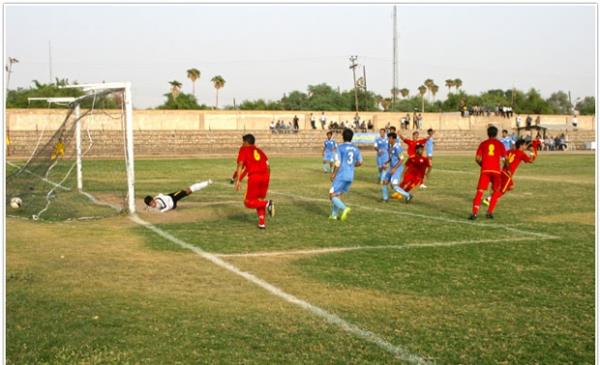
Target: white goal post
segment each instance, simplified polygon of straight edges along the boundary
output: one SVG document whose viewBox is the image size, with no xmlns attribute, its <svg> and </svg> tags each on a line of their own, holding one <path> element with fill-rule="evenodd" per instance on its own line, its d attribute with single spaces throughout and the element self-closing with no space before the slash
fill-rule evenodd
<svg viewBox="0 0 600 365">
<path fill-rule="evenodd" d="M 98 91 L 105 91 L 123 92 L 125 139 L 125 160 L 127 180 L 127 208 L 130 215 L 136 213 L 135 196 L 134 150 L 133 135 L 133 121 L 131 89 L 131 82 L 115 82 L 113 83 L 79 84 L 62 86 L 59 88 L 80 88 L 87 94 L 80 97 L 45 97 L 28 98 L 29 101 L 40 100 L 50 103 L 67 103 L 74 108 L 74 115 L 76 119 L 75 127 L 76 153 L 77 188 L 79 192 L 84 193 L 83 188 L 82 145 L 80 115 L 80 102 L 85 98 L 89 98 L 90 93 Z"/>
</svg>

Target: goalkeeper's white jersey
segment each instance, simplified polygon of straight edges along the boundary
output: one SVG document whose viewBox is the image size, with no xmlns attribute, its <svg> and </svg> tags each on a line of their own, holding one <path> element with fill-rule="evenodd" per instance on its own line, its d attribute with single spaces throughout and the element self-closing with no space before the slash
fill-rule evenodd
<svg viewBox="0 0 600 365">
<path fill-rule="evenodd" d="M 159 194 L 154 198 L 157 203 L 157 208 L 161 213 L 173 209 L 174 205 L 174 202 L 171 196 L 162 194 Z"/>
</svg>

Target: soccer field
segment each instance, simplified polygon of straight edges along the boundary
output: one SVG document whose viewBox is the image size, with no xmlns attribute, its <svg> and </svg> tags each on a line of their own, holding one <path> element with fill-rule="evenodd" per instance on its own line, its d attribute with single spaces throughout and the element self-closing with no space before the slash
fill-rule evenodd
<svg viewBox="0 0 600 365">
<path fill-rule="evenodd" d="M 329 176 L 322 173 L 320 157 L 272 157 L 270 196 L 276 203 L 277 216 L 267 220 L 267 230 L 256 229 L 256 212 L 243 208 L 242 193 L 235 193 L 228 181 L 235 166 L 232 158 L 157 160 L 136 160 L 136 191 L 139 202 L 146 194 L 168 193 L 211 177 L 216 183 L 180 202 L 176 210 L 161 215 L 140 210 L 139 217 L 153 226 L 143 226 L 123 215 L 88 221 L 52 222 L 7 218 L 6 266 L 7 359 L 9 364 L 289 364 L 431 363 L 444 364 L 592 364 L 594 360 L 594 323 L 595 203 L 594 154 L 543 154 L 532 165 L 523 164 L 517 172 L 515 190 L 500 199 L 493 222 L 481 215 L 476 223 L 467 220 L 479 172 L 472 156 L 436 156 L 427 189 L 414 191 L 414 201 L 381 203 L 373 154 L 365 156 L 366 165 L 357 169 L 357 178 L 344 202 L 353 209 L 347 221 L 329 221 Z M 107 185 L 106 161 L 86 161 L 86 183 Z M 181 243 L 197 247 L 203 252 L 182 248 Z M 214 265 L 220 259 L 230 266 Z"/>
</svg>

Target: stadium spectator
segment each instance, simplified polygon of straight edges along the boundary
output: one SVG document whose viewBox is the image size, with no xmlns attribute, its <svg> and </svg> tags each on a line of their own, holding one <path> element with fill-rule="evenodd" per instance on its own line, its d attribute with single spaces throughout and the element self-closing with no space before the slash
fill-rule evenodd
<svg viewBox="0 0 600 365">
<path fill-rule="evenodd" d="M 296 114 L 293 119 L 293 128 L 295 131 L 299 130 L 299 119 Z"/>
<path fill-rule="evenodd" d="M 568 146 L 567 145 L 567 138 L 565 134 L 563 132 L 561 135 L 556 137 L 555 140 L 555 150 L 563 151 L 567 150 Z"/>
<path fill-rule="evenodd" d="M 517 129 L 520 129 L 522 125 L 522 117 L 518 114 L 516 118 L 516 125 Z"/>
<path fill-rule="evenodd" d="M 577 129 L 578 125 L 578 121 L 576 115 L 573 115 L 573 118 L 571 120 L 571 126 L 575 129 Z"/>
<path fill-rule="evenodd" d="M 269 128 L 272 133 L 276 133 L 276 124 L 274 120 L 272 120 L 270 124 Z"/>
<path fill-rule="evenodd" d="M 320 117 L 320 121 L 322 129 L 326 129 L 325 128 L 326 125 L 327 119 L 325 115 L 323 111 Z"/>
<path fill-rule="evenodd" d="M 537 116 L 534 123 L 535 123 L 535 126 L 540 126 L 541 124 L 541 120 L 540 115 L 537 115 Z"/>
<path fill-rule="evenodd" d="M 415 112 L 413 112 L 412 120 L 413 122 L 413 129 L 418 129 L 418 118 L 416 110 Z"/>
<path fill-rule="evenodd" d="M 533 120 L 530 115 L 527 115 L 526 120 L 526 129 L 529 130 L 531 128 Z"/>
<path fill-rule="evenodd" d="M 368 131 L 372 131 L 374 128 L 374 126 L 371 120 L 368 120 L 367 127 Z"/>
<path fill-rule="evenodd" d="M 549 135 L 549 136 L 546 137 L 544 141 L 544 150 L 548 150 L 553 151 L 555 147 L 555 142 L 553 137 Z"/>
<path fill-rule="evenodd" d="M 367 132 L 367 126 L 364 120 L 363 120 L 360 125 L 360 130 L 363 132 Z"/>
<path fill-rule="evenodd" d="M 317 129 L 316 124 L 316 120 L 313 113 L 310 113 L 310 118 L 311 128 L 313 129 Z"/>
</svg>

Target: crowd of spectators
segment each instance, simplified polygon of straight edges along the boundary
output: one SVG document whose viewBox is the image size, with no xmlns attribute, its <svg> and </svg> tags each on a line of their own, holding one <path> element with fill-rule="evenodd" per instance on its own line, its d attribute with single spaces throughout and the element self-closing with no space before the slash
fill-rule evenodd
<svg viewBox="0 0 600 365">
<path fill-rule="evenodd" d="M 299 128 L 298 117 L 294 116 L 292 120 L 287 123 L 283 120 L 271 121 L 269 128 L 272 133 L 298 133 Z"/>
</svg>

